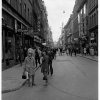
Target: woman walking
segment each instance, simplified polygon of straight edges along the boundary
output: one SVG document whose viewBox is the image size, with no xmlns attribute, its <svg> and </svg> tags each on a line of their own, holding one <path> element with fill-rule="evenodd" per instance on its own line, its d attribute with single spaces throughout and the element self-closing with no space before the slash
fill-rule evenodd
<svg viewBox="0 0 100 100">
<path fill-rule="evenodd" d="M 48 76 L 47 78 L 49 69 L 48 60 L 49 59 L 47 53 L 48 52 L 43 52 L 42 62 L 41 71 L 43 74 L 44 75 L 43 80 L 45 80 L 47 84 L 48 80 Z"/>
<path fill-rule="evenodd" d="M 31 86 L 35 85 L 34 81 L 35 71 L 36 66 L 35 68 L 36 65 L 35 64 L 35 59 L 33 55 L 33 49 L 29 48 L 28 51 L 27 57 L 25 59 L 24 74 L 26 72 L 28 72 L 28 82 L 29 86 L 33 85 Z"/>
</svg>

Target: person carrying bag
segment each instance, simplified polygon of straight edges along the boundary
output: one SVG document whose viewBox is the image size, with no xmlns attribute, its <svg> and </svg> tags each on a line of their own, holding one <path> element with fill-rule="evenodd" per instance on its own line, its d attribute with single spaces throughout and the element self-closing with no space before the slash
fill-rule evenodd
<svg viewBox="0 0 100 100">
<path fill-rule="evenodd" d="M 24 63 L 25 61 L 25 65 L 23 69 L 24 71 L 22 77 L 23 78 L 25 78 L 25 76 L 28 81 L 29 86 L 32 85 L 33 86 L 34 85 L 35 86 L 34 80 L 35 74 L 35 67 L 36 69 L 35 59 L 33 55 L 33 49 L 29 48 L 28 51 L 27 58 L 26 56 Z"/>
</svg>

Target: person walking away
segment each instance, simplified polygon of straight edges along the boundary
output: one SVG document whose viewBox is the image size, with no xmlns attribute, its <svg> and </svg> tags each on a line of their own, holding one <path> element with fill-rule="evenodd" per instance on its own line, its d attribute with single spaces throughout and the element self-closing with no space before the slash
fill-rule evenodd
<svg viewBox="0 0 100 100">
<path fill-rule="evenodd" d="M 48 83 L 48 76 L 47 78 L 49 70 L 48 62 L 49 58 L 47 54 L 47 52 L 43 52 L 42 58 L 43 56 L 42 60 L 41 71 L 42 72 L 44 76 L 43 75 L 43 80 L 47 81 L 45 82 Z"/>
<path fill-rule="evenodd" d="M 60 49 L 59 47 L 58 51 L 59 57 L 60 55 Z"/>
<path fill-rule="evenodd" d="M 21 46 L 18 51 L 19 51 L 19 60 L 21 67 L 22 65 L 22 61 L 23 51 Z"/>
<path fill-rule="evenodd" d="M 27 57 L 26 57 L 24 62 L 25 64 L 24 68 L 24 72 L 22 73 L 28 72 L 28 78 L 27 82 L 28 80 L 28 85 L 31 86 L 32 85 L 33 86 L 34 85 L 35 86 L 34 80 L 35 74 L 35 69 L 36 65 L 35 62 L 35 58 L 31 55 L 33 55 L 33 49 L 29 48 L 28 51 Z"/>
<path fill-rule="evenodd" d="M 69 53 L 68 47 L 66 51 L 67 57 Z"/>
<path fill-rule="evenodd" d="M 38 48 L 39 59 L 40 57 L 41 59 L 41 53 L 42 53 L 40 49 Z M 39 61 L 40 63 L 40 60 Z"/>
<path fill-rule="evenodd" d="M 68 48 L 69 52 L 69 55 L 71 55 L 71 48 Z"/>
<path fill-rule="evenodd" d="M 74 49 L 74 53 L 76 57 L 76 55 L 77 51 L 75 47 Z"/>
<path fill-rule="evenodd" d="M 87 47 L 86 52 L 87 50 L 87 55 L 90 55 L 89 47 Z"/>
<path fill-rule="evenodd" d="M 27 55 L 27 48 L 25 46 L 24 51 L 24 60 Z"/>
<path fill-rule="evenodd" d="M 55 48 L 54 53 L 54 57 L 56 60 L 56 54 L 57 50 Z"/>
<path fill-rule="evenodd" d="M 53 60 L 52 51 L 49 51 L 48 54 L 49 59 L 48 63 L 51 75 L 52 76 L 53 75 L 53 71 L 52 62 Z M 49 75 L 49 70 L 48 73 Z"/>
<path fill-rule="evenodd" d="M 40 65 L 40 59 L 39 54 L 37 49 L 36 47 L 35 53 L 35 57 L 36 67 L 37 67 L 38 62 Z"/>
<path fill-rule="evenodd" d="M 73 49 L 73 48 L 70 48 L 70 54 L 72 57 Z"/>
<path fill-rule="evenodd" d="M 84 48 L 84 54 L 86 57 L 86 48 Z"/>
</svg>

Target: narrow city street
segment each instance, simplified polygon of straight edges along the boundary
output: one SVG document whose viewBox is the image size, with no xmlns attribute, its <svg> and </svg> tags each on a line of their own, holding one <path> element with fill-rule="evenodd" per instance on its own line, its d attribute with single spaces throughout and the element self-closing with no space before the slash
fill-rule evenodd
<svg viewBox="0 0 100 100">
<path fill-rule="evenodd" d="M 78 57 L 72 56 L 72 57 L 70 56 L 65 55 L 61 56 L 57 56 L 56 60 L 53 61 L 54 75 L 51 77 L 49 74 L 49 79 L 48 86 L 44 86 L 45 82 L 42 80 L 43 76 L 40 69 L 36 72 L 35 83 L 36 81 L 36 86 L 30 87 L 27 86 L 27 84 L 20 89 L 16 91 L 2 94 L 2 100 L 98 100 L 98 62 L 93 61 L 82 57 L 76 56 Z"/>
</svg>

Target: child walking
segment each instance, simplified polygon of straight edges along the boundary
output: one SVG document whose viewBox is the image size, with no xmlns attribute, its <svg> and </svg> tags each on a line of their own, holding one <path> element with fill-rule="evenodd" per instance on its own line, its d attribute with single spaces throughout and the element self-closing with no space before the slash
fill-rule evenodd
<svg viewBox="0 0 100 100">
<path fill-rule="evenodd" d="M 36 64 L 35 63 L 35 59 L 33 55 L 34 55 L 33 52 L 34 54 L 33 49 L 29 48 L 28 51 L 27 58 L 26 56 L 25 60 L 24 73 L 25 71 L 28 72 L 28 82 L 29 86 L 33 85 L 32 86 L 34 85 L 35 86 L 34 80 L 35 72 Z"/>
</svg>

